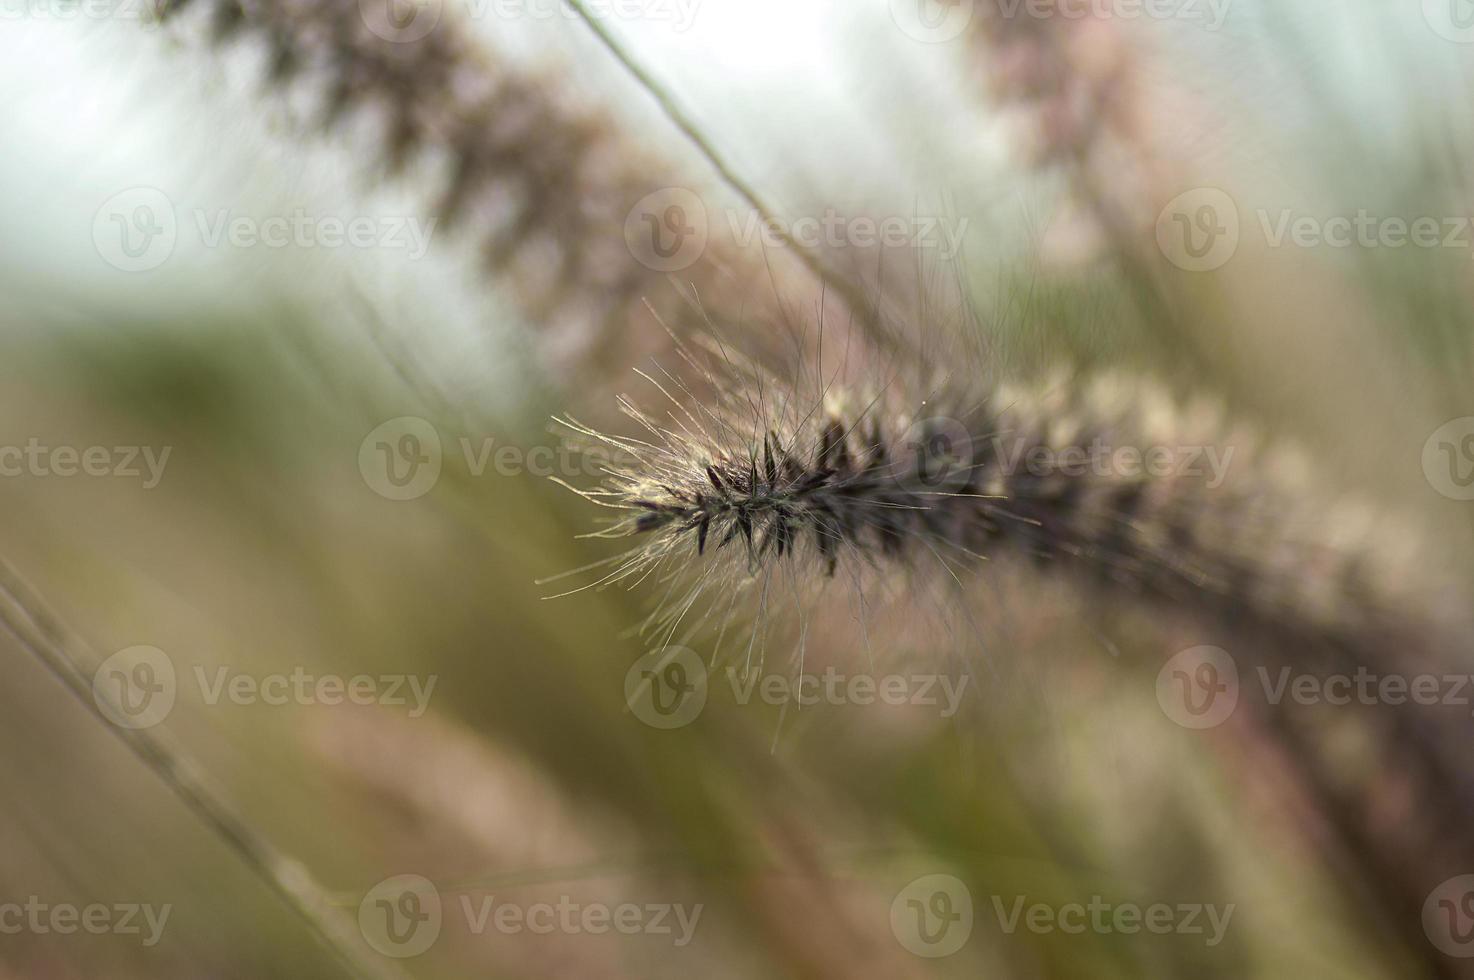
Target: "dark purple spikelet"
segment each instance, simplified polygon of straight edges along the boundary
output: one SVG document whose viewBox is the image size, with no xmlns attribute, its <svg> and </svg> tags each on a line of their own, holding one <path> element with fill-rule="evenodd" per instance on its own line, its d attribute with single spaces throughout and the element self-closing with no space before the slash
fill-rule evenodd
<svg viewBox="0 0 1474 980">
<path fill-rule="evenodd" d="M 754 596 L 753 615 L 761 619 L 777 590 L 827 582 L 840 569 L 857 584 L 865 573 L 941 571 L 960 605 L 968 604 L 967 579 L 995 557 L 1023 557 L 1047 578 L 1067 577 L 1107 601 L 1182 614 L 1232 648 L 1243 677 L 1289 670 L 1385 676 L 1467 670 L 1468 635 L 1411 534 L 1367 507 L 1345 501 L 1293 453 L 1263 447 L 1208 407 L 1184 408 L 1150 385 L 1113 379 L 1087 384 L 1063 377 L 1045 384 L 998 388 L 978 395 L 950 383 L 934 386 L 924 400 L 909 401 L 894 385 L 874 397 L 852 399 L 834 391 L 807 400 L 764 384 L 762 397 L 676 400 L 662 423 L 622 400 L 645 438 L 609 436 L 569 420 L 579 434 L 615 450 L 603 487 L 579 493 L 621 515 L 601 536 L 641 538 L 595 585 L 659 583 L 664 593 L 644 632 L 657 643 L 681 642 L 712 621 L 725 630 L 742 595 Z M 1252 702 L 1247 679 L 1238 709 L 1302 774 L 1341 861 L 1375 887 L 1390 926 L 1417 940 L 1419 902 L 1453 868 L 1473 862 L 1474 779 L 1463 761 L 1467 713 L 1405 706 L 1357 716 L 1376 752 L 1353 772 L 1334 763 L 1315 712 Z M 1390 780 L 1407 805 L 1387 810 L 1384 795 Z M 999 562 L 990 572 L 1016 575 L 1020 564 Z"/>
<path fill-rule="evenodd" d="M 744 247 L 716 222 L 701 222 L 704 245 L 673 281 L 637 234 L 643 219 L 658 218 L 694 195 L 711 208 L 711 175 L 662 151 L 661 133 L 631 134 L 619 125 L 620 114 L 560 71 L 556 58 L 537 68 L 499 55 L 493 42 L 450 7 L 435 10 L 433 28 L 399 36 L 369 15 L 381 5 L 307 0 L 154 0 L 161 20 L 202 19 L 215 42 L 258 46 L 263 52 L 267 87 L 313 95 L 319 108 L 312 123 L 325 135 L 342 135 L 351 122 L 372 121 L 374 135 L 365 159 L 394 176 L 421 162 L 429 164 L 437 229 L 455 230 L 478 249 L 485 268 L 547 336 L 542 346 L 565 367 L 631 361 L 669 352 L 670 334 L 690 336 L 714 317 L 733 320 L 756 314 L 754 296 L 775 277 L 818 295 L 821 284 L 790 255 L 767 255 Z"/>
<path fill-rule="evenodd" d="M 1220 413 L 1203 406 L 1183 408 L 1152 387 L 1110 378 L 1086 384 L 1062 377 L 1035 386 L 1008 386 L 980 394 L 942 383 L 914 403 L 893 389 L 860 398 L 831 390 L 818 402 L 769 392 L 767 410 L 731 398 L 720 409 L 682 400 L 661 423 L 624 400 L 624 411 L 646 431 L 647 440 L 623 439 L 570 423 L 581 435 L 617 450 L 603 487 L 581 493 L 626 515 L 603 534 L 645 536 L 616 578 L 741 557 L 741 573 L 758 572 L 780 559 L 813 565 L 825 576 L 847 562 L 866 568 L 893 566 L 960 574 L 993 557 L 1022 554 L 1050 572 L 1084 578 L 1098 588 L 1230 616 L 1250 615 L 1312 634 L 1365 635 L 1428 604 L 1414 585 L 1414 553 L 1368 510 L 1313 485 L 1303 461 L 1286 450 L 1261 449 L 1250 432 L 1226 428 Z"/>
</svg>

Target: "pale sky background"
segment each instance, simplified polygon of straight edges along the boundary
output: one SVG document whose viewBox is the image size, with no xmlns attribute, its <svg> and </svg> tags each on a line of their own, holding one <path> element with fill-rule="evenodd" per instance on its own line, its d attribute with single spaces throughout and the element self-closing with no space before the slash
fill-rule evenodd
<svg viewBox="0 0 1474 980">
<path fill-rule="evenodd" d="M 411 180 L 369 186 L 354 168 L 351 140 L 304 139 L 292 129 L 289 100 L 262 97 L 250 46 L 223 53 L 132 19 L 89 18 L 61 0 L 0 0 L 0 90 L 7 93 L 0 171 L 6 225 L 0 229 L 0 276 L 11 330 L 106 311 L 143 315 L 169 308 L 253 310 L 273 295 L 331 303 L 348 275 L 397 322 L 396 308 L 413 311 L 413 328 L 449 341 L 449 361 L 465 365 L 464 346 L 488 338 L 487 297 L 473 294 L 479 271 L 467 251 L 437 240 L 408 273 L 399 253 L 305 255 L 295 250 L 203 248 L 186 220 L 169 263 L 146 274 L 123 273 L 100 261 L 92 237 L 93 216 L 110 195 L 134 186 L 158 187 L 184 212 L 288 213 L 302 205 L 319 214 L 422 212 L 426 204 Z M 743 175 L 783 209 L 812 214 L 827 204 L 857 212 L 911 213 L 920 198 L 943 204 L 957 191 L 1009 213 L 1016 184 L 993 190 L 1010 163 L 1002 124 L 961 93 L 947 46 L 917 42 L 898 29 L 897 12 L 921 0 L 644 0 L 655 17 L 610 20 L 633 51 L 677 93 Z M 1267 116 L 1279 125 L 1252 124 L 1256 143 L 1238 141 L 1232 128 L 1208 130 L 1200 141 L 1205 157 L 1239 158 L 1293 184 L 1294 161 L 1284 152 L 1318 123 L 1316 106 L 1284 98 L 1283 90 L 1312 65 L 1344 85 L 1348 124 L 1396 140 L 1410 99 L 1435 104 L 1474 49 L 1431 31 L 1427 4 L 1372 5 L 1341 0 L 1217 0 L 1228 5 L 1220 32 L 1174 21 L 1147 25 L 1183 70 L 1155 83 L 1189 88 L 1230 127 L 1235 117 Z M 503 54 L 555 56 L 590 90 L 662 133 L 655 111 L 580 23 L 565 15 L 511 20 L 488 15 L 473 22 Z M 1279 49 L 1267 42 L 1283 20 L 1312 41 Z M 484 12 L 497 0 L 465 0 Z M 1400 63 L 1388 50 L 1416 55 Z"/>
</svg>

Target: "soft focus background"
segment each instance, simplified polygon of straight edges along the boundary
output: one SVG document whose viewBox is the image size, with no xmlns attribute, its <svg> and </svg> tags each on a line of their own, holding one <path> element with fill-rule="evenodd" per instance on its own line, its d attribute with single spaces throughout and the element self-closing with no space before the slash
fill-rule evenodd
<svg viewBox="0 0 1474 980">
<path fill-rule="evenodd" d="M 1307 849 L 1281 776 L 1213 733 L 1184 727 L 1158 699 L 1157 671 L 1174 652 L 1223 639 L 992 569 L 966 628 L 837 596 L 806 622 L 806 671 L 969 677 L 962 706 L 740 703 L 719 669 L 699 718 L 664 731 L 626 703 L 626 676 L 648 647 L 634 632 L 663 588 L 654 584 L 545 599 L 592 578 L 534 584 L 614 553 L 607 542 L 580 539 L 599 515 L 547 477 L 593 482 L 547 421 L 564 412 L 605 418 L 640 364 L 547 328 L 479 258 L 474 227 L 430 228 L 436 159 L 386 175 L 361 124 L 315 125 L 309 84 L 270 82 L 264 43 L 250 33 L 217 47 L 199 10 L 161 27 L 144 6 L 1 0 L 0 447 L 3 556 L 49 603 L 89 671 L 120 651 L 152 646 L 173 670 L 173 706 L 158 723 L 258 831 L 317 878 L 369 958 L 409 977 L 1361 977 L 1414 975 L 1405 951 L 1382 941 Z M 998 19 L 991 7 L 912 0 L 648 0 L 602 18 L 781 219 L 936 216 L 963 251 L 825 242 L 825 260 L 876 293 L 896 271 L 902 310 L 937 296 L 933 330 L 972 331 L 994 374 L 1027 376 L 1061 363 L 1146 373 L 1183 392 L 1214 397 L 1273 436 L 1306 445 L 1327 491 L 1366 498 L 1439 544 L 1425 564 L 1467 595 L 1471 506 L 1424 454 L 1435 429 L 1474 412 L 1467 356 L 1471 306 L 1467 100 L 1474 38 L 1465 4 L 1250 0 L 1086 4 L 1087 16 Z M 171 907 L 160 936 L 0 926 L 0 973 L 15 977 L 340 977 L 347 968 L 95 717 L 7 635 L 0 642 L 0 903 Z M 528 73 L 692 176 L 714 225 L 751 214 L 585 26 L 558 6 L 484 3 L 453 13 L 504 70 Z M 1274 235 L 1284 221 L 1361 213 L 1439 221 L 1437 246 L 1323 243 Z M 368 705 L 210 695 L 221 677 L 374 678 Z M 497 926 L 497 907 L 576 909 L 640 908 L 629 934 L 561 922 L 548 931 Z M 376 897 L 403 895 L 396 881 L 434 890 L 438 934 L 386 935 Z M 1060 909 L 1170 905 L 1174 930 L 1058 927 Z M 309 238 L 279 247 L 211 230 L 301 215 Z M 791 677 L 798 624 L 775 613 L 763 673 Z M 439 478 L 402 488 L 381 454 L 435 451 Z M 372 243 L 324 245 L 324 219 L 371 221 Z M 692 931 L 646 907 L 701 908 Z M 1180 905 L 1201 906 L 1198 931 L 1183 927 Z M 98 472 L 65 473 L 95 447 Z"/>
</svg>

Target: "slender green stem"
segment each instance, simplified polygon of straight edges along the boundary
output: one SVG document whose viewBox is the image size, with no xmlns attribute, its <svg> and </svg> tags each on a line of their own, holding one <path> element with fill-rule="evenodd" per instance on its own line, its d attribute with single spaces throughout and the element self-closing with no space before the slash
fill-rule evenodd
<svg viewBox="0 0 1474 980">
<path fill-rule="evenodd" d="M 92 677 L 72 650 L 82 644 L 69 636 L 63 626 L 9 563 L 0 558 L 0 624 L 68 690 L 88 712 L 135 754 L 200 821 L 222 840 L 292 910 L 353 976 L 375 980 L 402 980 L 406 975 L 386 961 L 372 957 L 362 948 L 362 941 L 305 866 L 276 849 L 207 781 L 202 767 L 159 728 L 127 728 L 111 723 L 108 712 L 123 713 L 110 694 L 94 687 Z"/>
<path fill-rule="evenodd" d="M 812 250 L 804 246 L 791 236 L 782 222 L 773 220 L 779 213 L 753 186 L 740 176 L 716 147 L 702 132 L 692 116 L 666 87 L 631 54 L 614 34 L 589 11 L 584 0 L 565 0 L 611 54 L 654 100 L 663 113 L 695 147 L 714 169 L 723 183 L 748 204 L 819 282 L 834 290 L 872 340 L 889 349 L 910 349 L 913 342 L 885 326 L 877 312 L 878 304 L 868 301 L 859 287 L 829 266 Z"/>
</svg>

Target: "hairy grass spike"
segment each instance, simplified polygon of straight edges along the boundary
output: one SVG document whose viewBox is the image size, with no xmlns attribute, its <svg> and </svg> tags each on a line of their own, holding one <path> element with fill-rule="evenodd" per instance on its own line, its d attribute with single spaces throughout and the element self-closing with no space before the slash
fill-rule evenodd
<svg viewBox="0 0 1474 980">
<path fill-rule="evenodd" d="M 1037 387 L 1005 386 L 986 393 L 944 382 L 925 386 L 929 397 L 908 401 L 896 381 L 869 395 L 828 388 L 815 404 L 767 385 L 768 406 L 730 398 L 717 407 L 671 397 L 670 418 L 660 422 L 624 398 L 622 408 L 649 436 L 644 442 L 606 436 L 568 420 L 572 429 L 619 449 L 604 486 L 585 494 L 625 513 L 604 535 L 647 537 L 628 557 L 627 572 L 740 550 L 745 573 L 777 559 L 816 560 L 826 576 L 849 560 L 868 566 L 930 558 L 955 571 L 1001 553 L 1014 553 L 1137 595 L 1231 613 L 1246 611 L 1314 633 L 1350 636 L 1382 630 L 1387 622 L 1426 603 L 1410 585 L 1407 560 L 1387 547 L 1365 509 L 1346 503 L 1325 514 L 1300 476 L 1306 468 L 1285 450 L 1256 453 L 1250 433 L 1223 429 L 1218 413 L 1204 406 L 1181 411 L 1161 392 L 1112 378 L 1081 386 L 1062 376 Z"/>
<path fill-rule="evenodd" d="M 656 645 L 687 641 L 705 627 L 718 626 L 717 648 L 749 595 L 757 622 L 747 652 L 751 661 L 775 598 L 821 585 L 840 573 L 863 589 L 867 576 L 884 583 L 890 570 L 939 574 L 963 611 L 970 601 L 968 576 L 995 557 L 1023 558 L 1046 577 L 1066 577 L 1108 600 L 1182 612 L 1234 648 L 1241 670 L 1397 673 L 1438 672 L 1466 653 L 1461 615 L 1448 607 L 1407 531 L 1317 484 L 1305 460 L 1286 450 L 1263 447 L 1209 406 L 1181 407 L 1152 385 L 1111 377 L 1088 383 L 1062 375 L 1037 385 L 972 386 L 945 380 L 913 387 L 899 378 L 860 394 L 822 383 L 809 399 L 758 374 L 723 382 L 706 370 L 702 398 L 673 376 L 655 384 L 668 409 L 659 419 L 622 397 L 621 408 L 645 433 L 640 439 L 610 435 L 564 419 L 579 436 L 615 449 L 602 486 L 576 491 L 619 515 L 598 536 L 643 539 L 592 585 L 659 583 L 664 593 L 641 632 Z M 1316 809 L 1334 832 L 1324 845 L 1366 898 L 1375 918 L 1422 957 L 1418 905 L 1452 865 L 1474 863 L 1474 837 L 1466 828 L 1474 784 L 1458 757 L 1467 718 L 1402 708 L 1365 717 L 1378 756 L 1356 773 L 1331 760 L 1323 732 L 1308 712 L 1245 703 L 1241 711 L 1303 774 Z M 1406 792 L 1407 812 L 1388 825 L 1383 778 Z"/>
<path fill-rule="evenodd" d="M 376 128 L 366 156 L 392 175 L 427 161 L 437 190 L 433 210 L 441 230 L 457 226 L 479 247 L 484 264 L 527 315 L 552 334 L 543 347 L 574 367 L 621 362 L 665 351 L 669 330 L 688 335 L 704 328 L 704 309 L 738 320 L 770 281 L 814 296 L 828 291 L 854 322 L 878 332 L 872 342 L 902 345 L 901 337 L 880 334 L 855 288 L 797 245 L 765 254 L 745 246 L 722 221 L 700 221 L 701 252 L 672 273 L 630 240 L 630 220 L 653 217 L 694 194 L 712 214 L 728 195 L 766 218 L 770 207 L 729 169 L 664 95 L 657 96 L 676 128 L 694 141 L 716 174 L 648 134 L 636 139 L 619 126 L 619 114 L 568 79 L 555 59 L 537 69 L 498 55 L 496 46 L 464 16 L 435 7 L 433 29 L 400 37 L 370 25 L 366 5 L 285 0 L 156 0 L 156 15 L 169 22 L 204 16 L 220 44 L 240 39 L 264 49 L 269 87 L 313 94 L 319 107 L 314 123 L 323 133 L 342 135 L 351 120 L 372 120 Z M 655 88 L 607 35 L 601 35 L 645 89 Z M 764 315 L 780 319 L 783 311 L 772 306 Z"/>
</svg>

